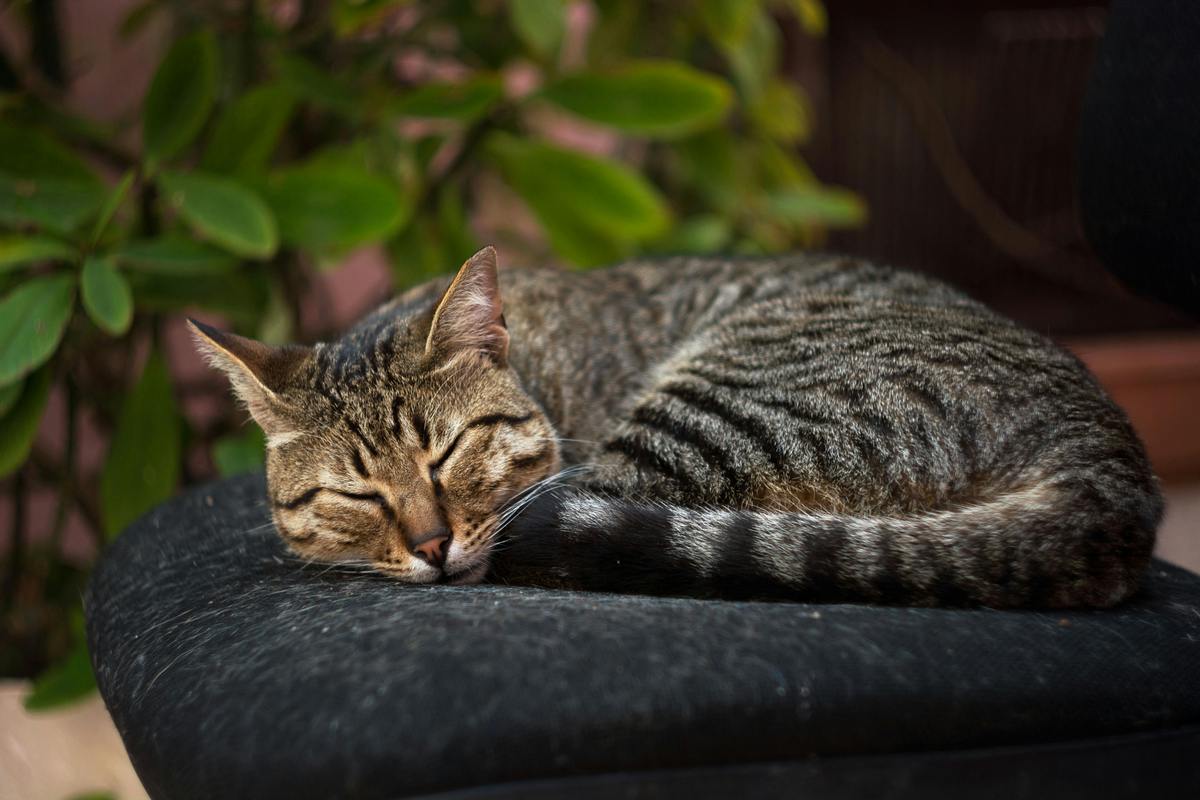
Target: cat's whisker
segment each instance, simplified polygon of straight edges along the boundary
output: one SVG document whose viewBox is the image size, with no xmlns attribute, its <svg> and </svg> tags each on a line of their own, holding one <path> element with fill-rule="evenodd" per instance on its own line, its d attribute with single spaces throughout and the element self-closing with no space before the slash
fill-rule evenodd
<svg viewBox="0 0 1200 800">
<path fill-rule="evenodd" d="M 546 484 L 557 482 L 591 468 L 591 465 L 585 464 L 581 464 L 565 468 L 529 485 L 508 501 L 508 507 L 517 502 L 527 495 L 535 491 Z"/>
<path fill-rule="evenodd" d="M 538 441 L 553 441 L 561 443 L 565 442 L 585 444 L 600 446 L 601 442 L 595 440 L 591 440 L 553 436 L 536 436 L 528 438 Z"/>
<path fill-rule="evenodd" d="M 593 468 L 591 464 L 581 464 L 566 468 L 528 486 L 511 499 L 500 512 L 500 517 L 504 518 L 518 512 L 534 499 L 543 489 L 560 484 L 562 480 Z"/>
<path fill-rule="evenodd" d="M 533 485 L 518 501 L 507 506 L 497 518 L 497 522 L 493 526 L 488 535 L 493 537 L 502 530 L 516 518 L 532 503 L 549 491 L 565 487 L 560 482 L 571 474 L 575 474 L 586 469 L 583 465 L 561 472 Z"/>
<path fill-rule="evenodd" d="M 512 499 L 503 511 L 507 511 L 512 506 L 529 495 L 548 485 L 559 485 L 565 480 L 583 473 L 603 468 L 603 465 L 592 463 L 584 463 L 565 468 L 527 487 Z"/>
</svg>

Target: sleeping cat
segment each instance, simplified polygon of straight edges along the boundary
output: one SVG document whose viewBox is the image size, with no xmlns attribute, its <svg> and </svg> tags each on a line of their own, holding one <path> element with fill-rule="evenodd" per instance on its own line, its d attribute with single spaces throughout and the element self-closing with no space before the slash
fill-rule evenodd
<svg viewBox="0 0 1200 800">
<path fill-rule="evenodd" d="M 751 259 L 688 257 L 628 263 L 589 273 L 497 268 L 495 250 L 487 247 L 468 260 L 453 280 L 434 280 L 383 306 L 334 343 L 276 348 L 192 322 L 197 341 L 266 432 L 269 497 L 279 533 L 296 553 L 314 560 L 352 560 L 412 583 L 499 581 L 555 587 L 688 595 L 765 596 L 916 604 L 1054 607 L 1114 605 L 1134 592 L 1150 555 L 1162 505 L 1156 481 L 1129 422 L 1075 357 L 933 279 L 856 260 L 807 255 Z"/>
</svg>

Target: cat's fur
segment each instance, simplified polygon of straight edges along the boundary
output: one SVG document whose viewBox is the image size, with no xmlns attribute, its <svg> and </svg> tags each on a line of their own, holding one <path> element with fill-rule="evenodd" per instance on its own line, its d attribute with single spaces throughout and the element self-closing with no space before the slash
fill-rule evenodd
<svg viewBox="0 0 1200 800">
<path fill-rule="evenodd" d="M 277 526 L 291 547 L 308 558 L 360 560 L 409 582 L 472 582 L 485 578 L 541 585 L 660 593 L 764 595 L 909 603 L 1008 606 L 1110 606 L 1133 593 L 1149 558 L 1162 506 L 1156 481 L 1129 422 L 1078 361 L 1060 348 L 934 280 L 856 260 L 806 255 L 753 259 L 697 257 L 635 262 L 587 273 L 498 268 L 490 247 L 469 260 L 452 283 L 435 280 L 382 307 L 335 343 L 276 349 L 198 325 L 197 338 L 268 434 L 267 472 Z"/>
</svg>

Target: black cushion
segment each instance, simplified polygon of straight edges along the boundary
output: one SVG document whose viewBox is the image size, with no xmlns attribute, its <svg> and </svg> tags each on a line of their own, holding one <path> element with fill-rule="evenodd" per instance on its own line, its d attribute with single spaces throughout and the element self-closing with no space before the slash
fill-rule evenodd
<svg viewBox="0 0 1200 800">
<path fill-rule="evenodd" d="M 894 796 L 936 797 L 988 774 L 981 796 L 1045 796 L 1049 787 L 1133 796 L 1148 787 L 1175 791 L 1199 781 L 1194 755 L 1200 747 L 1200 578 L 1162 563 L 1153 565 L 1142 595 L 1116 610 L 1049 613 L 716 601 L 546 591 L 504 586 L 416 587 L 336 567 L 306 564 L 287 554 L 270 525 L 261 476 L 246 476 L 199 488 L 160 507 L 129 529 L 101 558 L 86 599 L 90 642 L 99 687 L 141 777 L 153 798 L 392 798 L 457 789 L 472 797 L 759 796 L 855 796 L 887 786 Z"/>
</svg>

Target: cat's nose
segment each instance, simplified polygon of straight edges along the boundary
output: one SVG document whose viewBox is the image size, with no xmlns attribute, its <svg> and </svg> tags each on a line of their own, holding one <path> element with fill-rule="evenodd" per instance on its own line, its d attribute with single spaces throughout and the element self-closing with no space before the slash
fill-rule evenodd
<svg viewBox="0 0 1200 800">
<path fill-rule="evenodd" d="M 409 538 L 409 547 L 414 555 L 432 566 L 440 567 L 444 563 L 451 533 L 443 527 Z"/>
</svg>

